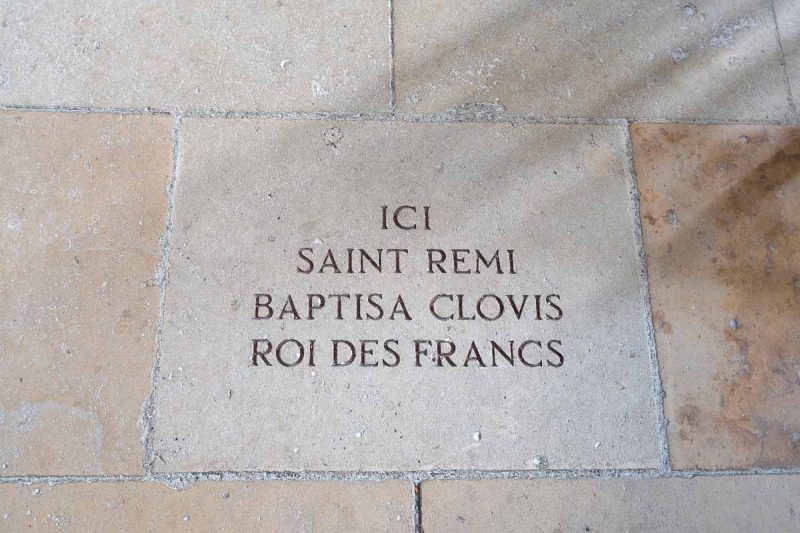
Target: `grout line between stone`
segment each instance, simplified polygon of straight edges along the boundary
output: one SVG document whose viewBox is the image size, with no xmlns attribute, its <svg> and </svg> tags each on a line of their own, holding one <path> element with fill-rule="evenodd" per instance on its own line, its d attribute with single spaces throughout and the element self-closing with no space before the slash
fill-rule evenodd
<svg viewBox="0 0 800 533">
<path fill-rule="evenodd" d="M 49 106 L 6 104 L 0 106 L 0 110 L 11 111 L 46 112 L 90 114 L 97 113 L 105 114 L 164 115 L 172 115 L 175 110 L 159 109 L 150 107 L 138 108 L 95 107 L 93 106 Z"/>
<path fill-rule="evenodd" d="M 456 109 L 435 113 L 377 112 L 330 112 L 326 111 L 310 112 L 284 111 L 241 111 L 205 109 L 151 108 L 78 107 L 60 106 L 0 105 L 0 110 L 24 112 L 45 112 L 89 114 L 94 113 L 109 114 L 160 115 L 180 116 L 184 118 L 253 119 L 323 121 L 384 122 L 413 123 L 487 123 L 613 125 L 619 126 L 631 123 L 666 123 L 697 125 L 724 125 L 728 124 L 749 125 L 800 125 L 800 117 L 781 120 L 741 119 L 715 119 L 711 118 L 697 119 L 673 117 L 612 117 L 542 116 L 525 113 L 500 112 Z"/>
<path fill-rule="evenodd" d="M 774 5 L 774 0 L 769 0 L 769 5 L 775 27 L 776 39 L 779 57 L 779 61 L 783 71 L 783 76 L 790 110 L 794 117 L 798 118 L 797 110 L 792 93 L 790 81 L 784 53 L 777 14 Z"/>
<path fill-rule="evenodd" d="M 395 48 L 394 7 L 393 0 L 388 0 L 389 18 L 389 53 L 390 57 L 389 72 L 389 84 L 390 94 L 389 109 L 391 114 L 395 114 L 396 108 L 395 70 Z"/>
<path fill-rule="evenodd" d="M 413 529 L 414 533 L 423 533 L 422 522 L 422 507 L 421 482 L 417 481 L 412 483 L 412 500 L 413 522 Z"/>
<path fill-rule="evenodd" d="M 664 404 L 664 391 L 660 375 L 656 340 L 652 317 L 652 306 L 650 293 L 648 272 L 641 215 L 640 194 L 634 162 L 632 136 L 630 124 L 626 124 L 624 131 L 626 143 L 627 161 L 631 183 L 630 193 L 633 208 L 635 239 L 640 265 L 641 290 L 645 300 L 645 319 L 647 332 L 652 382 L 652 390 L 656 411 L 658 436 L 661 454 L 660 463 L 660 471 L 667 472 L 671 470 L 667 429 L 667 423 Z"/>
<path fill-rule="evenodd" d="M 108 483 L 139 482 L 162 483 L 177 489 L 196 482 L 321 481 L 377 482 L 395 480 L 407 480 L 420 487 L 423 481 L 443 480 L 456 481 L 478 480 L 595 479 L 690 479 L 698 477 L 712 477 L 717 478 L 743 476 L 800 475 L 800 467 L 785 468 L 737 470 L 676 470 L 664 471 L 660 469 L 576 469 L 554 470 L 455 470 L 370 472 L 362 471 L 225 471 L 157 473 L 148 473 L 141 475 L 48 475 L 0 476 L 0 484 L 29 484 L 42 483 L 53 485 L 79 483 Z"/>
<path fill-rule="evenodd" d="M 175 201 L 175 193 L 181 153 L 181 145 L 180 138 L 182 117 L 179 113 L 174 115 L 174 121 L 172 135 L 173 143 L 171 173 L 166 192 L 167 196 L 167 205 L 164 234 L 161 239 L 161 253 L 155 277 L 155 282 L 160 289 L 159 312 L 156 331 L 156 353 L 151 376 L 151 390 L 142 407 L 142 426 L 143 430 L 142 443 L 144 451 L 142 466 L 148 474 L 152 474 L 156 455 L 153 449 L 155 400 L 157 380 L 160 374 L 160 367 L 165 309 L 166 288 L 168 276 L 169 258 Z"/>
</svg>

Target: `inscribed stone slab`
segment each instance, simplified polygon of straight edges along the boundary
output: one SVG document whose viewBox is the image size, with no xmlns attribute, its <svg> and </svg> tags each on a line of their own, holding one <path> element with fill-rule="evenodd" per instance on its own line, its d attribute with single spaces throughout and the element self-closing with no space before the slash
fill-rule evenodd
<svg viewBox="0 0 800 533">
<path fill-rule="evenodd" d="M 183 125 L 163 341 L 155 410 L 155 466 L 160 470 L 348 470 L 644 467 L 657 465 L 659 456 L 643 294 L 623 130 L 614 126 L 404 123 L 189 119 Z M 381 273 L 361 253 L 363 249 L 375 263 L 382 252 Z M 349 249 L 353 249 L 353 274 L 348 273 Z M 340 366 L 332 366 L 335 345 Z M 309 365 L 312 339 L 315 367 Z"/>
</svg>

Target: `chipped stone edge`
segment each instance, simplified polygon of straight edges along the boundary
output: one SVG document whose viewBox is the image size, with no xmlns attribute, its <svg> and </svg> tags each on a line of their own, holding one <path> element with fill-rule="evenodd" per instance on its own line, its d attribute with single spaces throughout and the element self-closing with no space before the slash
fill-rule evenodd
<svg viewBox="0 0 800 533">
<path fill-rule="evenodd" d="M 630 196 L 633 213 L 633 219 L 637 254 L 639 259 L 639 266 L 641 289 L 645 302 L 645 316 L 652 383 L 652 389 L 653 399 L 656 410 L 656 419 L 660 452 L 660 470 L 667 473 L 671 468 L 667 428 L 668 422 L 666 416 L 664 402 L 664 391 L 660 371 L 655 333 L 653 325 L 652 309 L 646 253 L 641 215 L 640 194 L 634 160 L 631 124 L 627 123 L 623 129 L 625 138 L 625 147 L 630 185 Z"/>
<path fill-rule="evenodd" d="M 155 284 L 160 288 L 159 313 L 156 331 L 156 352 L 151 373 L 151 391 L 143 403 L 140 424 L 142 430 L 141 441 L 143 448 L 142 466 L 147 474 L 153 474 L 154 464 L 157 454 L 153 448 L 155 399 L 157 382 L 160 372 L 165 307 L 169 265 L 169 254 L 172 235 L 175 201 L 175 193 L 181 155 L 181 131 L 182 117 L 181 113 L 174 113 L 173 118 L 172 140 L 173 144 L 170 178 L 166 190 L 167 199 L 164 232 L 160 240 L 160 256 L 155 275 Z"/>
<path fill-rule="evenodd" d="M 317 112 L 225 110 L 192 108 L 128 108 L 77 106 L 0 105 L 0 111 L 36 112 L 122 114 L 180 116 L 184 118 L 303 120 L 369 122 L 430 123 L 488 123 L 610 125 L 620 126 L 635 122 L 708 125 L 727 124 L 758 125 L 800 125 L 800 116 L 781 119 L 758 119 L 752 118 L 732 119 L 665 117 L 593 117 L 571 116 L 544 116 L 525 113 L 508 112 L 503 110 L 485 109 L 479 105 L 472 109 L 468 105 L 437 113 L 377 112 L 353 113 L 321 111 Z"/>
</svg>

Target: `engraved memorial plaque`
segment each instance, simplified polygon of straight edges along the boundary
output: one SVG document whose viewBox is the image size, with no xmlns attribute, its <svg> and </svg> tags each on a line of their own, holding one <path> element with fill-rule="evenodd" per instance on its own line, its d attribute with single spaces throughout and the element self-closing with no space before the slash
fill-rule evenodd
<svg viewBox="0 0 800 533">
<path fill-rule="evenodd" d="M 164 471 L 205 470 L 375 470 L 591 468 L 655 467 L 659 460 L 642 272 L 623 129 L 615 126 L 480 124 L 422 124 L 190 119 L 184 121 L 171 241 L 169 276 L 155 404 L 155 468 Z"/>
</svg>

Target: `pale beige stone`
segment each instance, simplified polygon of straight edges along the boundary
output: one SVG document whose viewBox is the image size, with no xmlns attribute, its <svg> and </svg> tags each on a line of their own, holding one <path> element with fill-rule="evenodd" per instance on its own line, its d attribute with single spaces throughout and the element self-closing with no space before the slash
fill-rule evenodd
<svg viewBox="0 0 800 533">
<path fill-rule="evenodd" d="M 437 124 L 209 119 L 188 119 L 183 122 L 161 360 L 155 403 L 154 467 L 163 471 L 228 470 L 351 470 L 653 467 L 660 461 L 640 262 L 637 252 L 624 131 L 616 126 L 477 124 Z M 328 248 L 341 256 L 348 247 L 408 249 L 402 273 L 299 274 L 298 249 L 312 247 L 317 268 Z M 515 249 L 518 274 L 427 274 L 425 248 Z M 436 320 L 429 313 L 429 301 L 437 294 L 465 294 L 466 315 L 482 294 L 531 296 L 521 321 L 508 314 L 496 321 Z M 252 338 L 317 340 L 315 364 L 283 368 L 271 354 L 272 367 L 251 365 Z M 396 367 L 331 367 L 333 339 L 379 339 L 372 361 L 395 361 L 381 346 L 384 339 L 397 339 L 400 362 Z M 301 315 L 307 317 L 307 293 L 324 294 L 329 304 L 314 320 L 254 320 L 255 293 L 272 293 L 278 314 L 288 293 L 297 299 Z M 561 340 L 565 363 L 557 368 L 543 362 L 547 352 L 528 344 L 528 361 L 542 368 L 491 362 L 489 344 L 492 339 L 507 347 L 509 342 Z M 430 205 L 431 231 L 380 230 L 380 205 Z M 384 320 L 354 320 L 353 296 L 338 321 L 330 295 L 338 293 L 384 293 Z M 456 342 L 455 368 L 443 360 L 441 368 L 423 355 L 416 367 L 414 339 Z M 532 302 L 535 295 L 560 294 L 563 320 L 537 320 Z M 398 294 L 403 297 L 413 320 L 387 320 Z M 473 339 L 484 357 L 484 369 L 474 359 L 464 368 Z M 283 355 L 291 362 L 299 351 L 295 347 Z M 447 300 L 439 314 L 449 314 Z"/>
<path fill-rule="evenodd" d="M 795 0 L 772 0 L 774 5 L 778 28 L 786 66 L 791 93 L 796 107 L 800 100 L 800 3 Z"/>
<path fill-rule="evenodd" d="M 411 491 L 409 482 L 398 481 L 376 482 L 319 482 L 268 481 L 264 482 L 197 482 L 178 490 L 157 483 L 133 482 L 49 485 L 0 485 L 0 529 L 4 531 L 113 531 L 140 532 L 206 531 L 223 532 L 232 531 L 329 532 L 407 532 L 411 530 Z"/>
<path fill-rule="evenodd" d="M 0 113 L 0 216 L 3 220 L 0 229 L 0 474 L 84 474 L 141 472 L 143 451 L 138 423 L 142 404 L 150 390 L 160 290 L 151 283 L 159 256 L 159 238 L 164 230 L 166 206 L 165 188 L 170 174 L 172 149 L 171 120 L 163 117 L 27 113 Z"/>
<path fill-rule="evenodd" d="M 791 532 L 800 529 L 800 476 L 735 476 L 718 478 L 670 479 L 524 480 L 435 481 L 422 483 L 422 506 L 423 528 L 426 533 L 441 533 L 502 531 L 507 533 L 562 532 L 675 532 L 698 533 L 716 531 L 751 533 Z"/>
<path fill-rule="evenodd" d="M 98 0 L 76 3 L 57 0 L 31 1 L 4 1 L 0 45 L 0 104 L 223 109 L 227 110 L 290 111 L 387 111 L 389 103 L 389 6 L 385 0 L 352 1 L 282 0 L 233 2 L 222 6 L 212 1 L 136 3 Z"/>
<path fill-rule="evenodd" d="M 800 466 L 800 190 L 800 127 L 729 125 L 712 126 L 637 124 L 632 128 L 635 165 L 642 198 L 641 207 L 658 353 L 666 396 L 665 401 L 672 464 L 678 468 L 734 468 Z"/>
<path fill-rule="evenodd" d="M 785 119 L 790 113 L 778 50 L 774 20 L 767 1 L 755 0 L 716 0 L 703 2 L 634 0 L 564 2 L 560 0 L 533 2 L 514 0 L 465 0 L 454 2 L 431 2 L 424 0 L 398 0 L 394 1 L 397 104 L 402 111 L 437 112 L 446 110 L 493 113 L 503 110 L 546 116 L 574 116 L 751 119 Z"/>
</svg>

